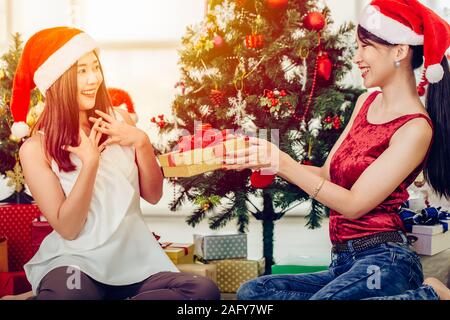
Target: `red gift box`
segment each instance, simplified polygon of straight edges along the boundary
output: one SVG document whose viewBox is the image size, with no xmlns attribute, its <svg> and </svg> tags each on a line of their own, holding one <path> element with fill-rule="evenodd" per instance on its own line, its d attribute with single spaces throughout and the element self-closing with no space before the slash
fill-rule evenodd
<svg viewBox="0 0 450 320">
<path fill-rule="evenodd" d="M 0 234 L 6 236 L 8 239 L 8 249 L 9 271 L 23 271 L 23 265 L 30 260 L 33 255 L 31 236 L 32 222 L 35 218 L 41 216 L 41 213 L 36 204 L 8 204 L 6 205 L 0 205 Z"/>
<path fill-rule="evenodd" d="M 26 277 L 25 272 L 21 271 L 22 272 L 0 272 L 0 297 L 7 295 L 16 295 L 31 291 L 31 286 Z"/>
<path fill-rule="evenodd" d="M 41 244 L 45 237 L 53 231 L 53 229 L 50 224 L 46 221 L 41 221 L 39 217 L 32 222 L 31 231 L 31 242 L 32 254 L 34 255 L 38 250 Z"/>
</svg>

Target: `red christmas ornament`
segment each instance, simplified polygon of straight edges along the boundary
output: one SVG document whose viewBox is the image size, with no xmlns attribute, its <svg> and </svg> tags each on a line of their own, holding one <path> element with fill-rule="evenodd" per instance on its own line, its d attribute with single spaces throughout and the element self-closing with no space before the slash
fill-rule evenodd
<svg viewBox="0 0 450 320">
<path fill-rule="evenodd" d="M 330 79 L 332 70 L 332 63 L 328 56 L 328 53 L 324 52 L 323 52 L 319 55 L 318 60 L 318 72 L 321 77 L 328 81 Z"/>
<path fill-rule="evenodd" d="M 159 122 L 158 123 L 157 125 L 161 128 L 161 129 L 165 127 L 166 123 L 163 121 Z"/>
<path fill-rule="evenodd" d="M 273 99 L 275 98 L 271 99 L 271 103 L 273 107 L 277 106 L 279 104 L 279 100 L 277 99 Z"/>
<path fill-rule="evenodd" d="M 274 181 L 275 175 L 266 174 L 262 175 L 260 170 L 253 172 L 250 178 L 251 185 L 255 188 L 260 188 L 260 189 L 268 187 Z"/>
<path fill-rule="evenodd" d="M 309 12 L 305 17 L 303 21 L 304 26 L 309 30 L 321 31 L 325 27 L 326 23 L 325 17 L 319 12 Z"/>
<path fill-rule="evenodd" d="M 335 116 L 333 120 L 333 127 L 338 130 L 339 128 L 340 130 L 341 125 L 341 121 L 339 117 L 340 116 Z"/>
<path fill-rule="evenodd" d="M 213 40 L 214 46 L 215 48 L 219 48 L 223 47 L 224 43 L 224 42 L 223 38 L 219 35 L 216 35 Z"/>
<path fill-rule="evenodd" d="M 329 116 L 327 116 L 324 121 L 326 121 L 324 122 L 328 124 L 332 122 L 332 118 Z"/>
<path fill-rule="evenodd" d="M 210 99 L 214 106 L 215 105 L 219 105 L 223 102 L 224 98 L 224 93 L 219 90 L 212 89 L 210 95 Z"/>
<path fill-rule="evenodd" d="M 284 9 L 286 8 L 288 4 L 288 0 L 266 0 L 266 5 L 269 9 L 280 10 Z"/>
<path fill-rule="evenodd" d="M 421 95 L 421 97 L 425 95 L 426 91 L 424 86 L 418 86 L 417 91 L 419 95 L 420 97 Z"/>
<path fill-rule="evenodd" d="M 259 49 L 263 47 L 263 35 L 259 34 L 254 34 L 250 35 L 247 35 L 245 39 L 245 43 L 247 48 L 250 49 Z"/>
</svg>

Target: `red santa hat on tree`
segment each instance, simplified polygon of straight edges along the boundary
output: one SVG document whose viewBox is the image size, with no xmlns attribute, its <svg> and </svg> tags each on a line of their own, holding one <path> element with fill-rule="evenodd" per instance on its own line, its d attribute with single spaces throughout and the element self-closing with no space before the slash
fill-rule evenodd
<svg viewBox="0 0 450 320">
<path fill-rule="evenodd" d="M 112 106 L 118 108 L 126 110 L 130 115 L 132 119 L 136 124 L 138 120 L 138 117 L 136 113 L 134 108 L 134 104 L 128 92 L 122 89 L 110 87 L 109 89 L 108 87 L 108 93 L 111 99 Z"/>
<path fill-rule="evenodd" d="M 426 70 L 425 75 L 426 79 L 431 83 L 438 83 L 443 77 L 444 71 L 440 63 L 450 45 L 450 28 L 449 24 L 430 9 L 416 0 L 374 0 L 364 8 L 361 14 L 359 24 L 364 28 L 376 36 L 392 44 L 420 45 L 424 45 L 424 66 Z"/>
<path fill-rule="evenodd" d="M 49 88 L 80 58 L 87 53 L 93 51 L 98 51 L 98 47 L 94 40 L 88 35 L 82 31 L 74 28 L 64 27 L 56 27 L 39 31 L 28 40 L 25 46 L 16 71 L 13 84 L 11 104 L 11 110 L 14 121 L 11 131 L 14 136 L 18 138 L 23 138 L 29 134 L 29 128 L 26 123 L 26 119 L 29 108 L 31 90 L 37 87 L 44 97 Z"/>
</svg>

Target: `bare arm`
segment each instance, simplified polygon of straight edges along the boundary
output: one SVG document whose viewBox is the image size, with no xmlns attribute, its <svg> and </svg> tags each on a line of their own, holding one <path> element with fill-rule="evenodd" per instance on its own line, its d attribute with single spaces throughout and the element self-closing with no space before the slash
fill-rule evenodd
<svg viewBox="0 0 450 320">
<path fill-rule="evenodd" d="M 350 190 L 328 181 L 325 182 L 316 199 L 323 204 L 350 219 L 357 219 L 371 210 L 388 197 L 415 168 L 423 161 L 432 138 L 432 130 L 426 120 L 419 118 L 410 121 L 402 127 L 398 131 L 392 139 L 390 145 L 361 175 Z M 283 154 L 280 176 L 290 176 L 293 182 L 309 194 L 313 194 L 314 190 L 321 180 L 319 176 L 312 173 L 289 157 Z"/>
<path fill-rule="evenodd" d="M 51 169 L 44 155 L 42 146 L 43 142 L 39 136 L 35 136 L 25 142 L 20 149 L 19 154 L 26 182 L 38 206 L 55 231 L 67 240 L 71 240 L 75 239 L 82 229 L 86 221 L 92 196 L 93 187 L 98 165 L 98 161 L 87 161 L 83 164 L 78 177 L 70 193 L 66 199 L 58 178 Z"/>
<path fill-rule="evenodd" d="M 139 174 L 140 196 L 153 205 L 158 203 L 162 196 L 163 190 L 163 176 L 160 168 L 156 160 L 153 147 L 146 133 L 138 129 L 139 138 L 135 144 L 136 152 L 136 163 L 138 167 Z M 121 114 L 126 123 L 134 127 L 134 122 L 126 111 L 118 109 L 117 111 Z"/>
<path fill-rule="evenodd" d="M 84 226 L 89 210 L 98 164 L 100 150 L 97 145 L 101 135 L 92 130 L 89 138 L 80 130 L 81 144 L 77 147 L 66 146 L 67 151 L 76 153 L 82 162 L 82 167 L 73 188 L 67 198 L 63 191 L 58 178 L 51 169 L 43 150 L 43 140 L 41 136 L 36 135 L 26 141 L 20 148 L 19 154 L 26 182 L 39 208 L 56 232 L 58 232 L 65 240 L 74 240 L 78 235 Z M 97 122 L 94 127 L 98 126 L 99 122 Z"/>
</svg>

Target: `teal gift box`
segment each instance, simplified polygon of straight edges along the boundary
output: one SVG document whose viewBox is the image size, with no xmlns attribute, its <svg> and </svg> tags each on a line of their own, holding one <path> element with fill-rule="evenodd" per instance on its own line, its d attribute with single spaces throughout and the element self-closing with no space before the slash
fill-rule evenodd
<svg viewBox="0 0 450 320">
<path fill-rule="evenodd" d="M 247 258 L 247 235 L 243 233 L 241 234 L 230 234 L 208 235 L 194 234 L 194 246 L 195 244 L 194 254 L 202 260 L 215 260 L 239 258 Z"/>
</svg>

